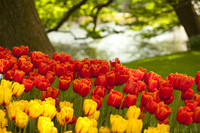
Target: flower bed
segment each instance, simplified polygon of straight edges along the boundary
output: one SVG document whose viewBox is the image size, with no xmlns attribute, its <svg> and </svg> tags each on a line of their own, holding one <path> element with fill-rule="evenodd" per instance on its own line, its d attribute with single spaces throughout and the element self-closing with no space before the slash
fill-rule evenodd
<svg viewBox="0 0 200 133">
<path fill-rule="evenodd" d="M 197 132 L 200 121 L 200 95 L 196 93 L 192 88 L 193 84 L 197 84 L 197 90 L 200 91 L 200 71 L 198 71 L 196 77 L 191 77 L 184 74 L 172 73 L 167 77 L 163 78 L 158 74 L 152 71 L 148 72 L 145 68 L 132 69 L 122 65 L 117 57 L 114 62 L 110 61 L 94 59 L 72 60 L 70 55 L 54 52 L 52 59 L 48 55 L 38 51 L 28 53 L 29 48 L 26 46 L 14 47 L 11 51 L 5 48 L 0 47 L 0 73 L 4 75 L 0 85 L 0 132 L 5 132 L 9 131 L 16 132 L 28 132 L 33 133 L 37 132 L 44 133 L 70 132 L 83 133 L 93 133 L 97 132 L 104 133 L 114 132 L 119 133 L 125 132 L 130 133 L 138 133 L 143 132 L 147 133 L 154 132 L 177 132 L 188 131 Z"/>
</svg>

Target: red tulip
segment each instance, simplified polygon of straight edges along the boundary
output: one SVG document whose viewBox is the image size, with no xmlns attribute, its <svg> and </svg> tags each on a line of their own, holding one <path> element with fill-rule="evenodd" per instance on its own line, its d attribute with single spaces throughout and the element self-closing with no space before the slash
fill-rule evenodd
<svg viewBox="0 0 200 133">
<path fill-rule="evenodd" d="M 116 86 L 121 85 L 127 82 L 127 81 L 129 77 L 128 69 L 124 66 L 121 64 L 116 64 L 115 71 L 115 84 Z"/>
<path fill-rule="evenodd" d="M 200 80 L 200 71 L 197 71 L 196 77 L 195 78 L 195 82 L 197 86 Z"/>
<path fill-rule="evenodd" d="M 106 77 L 105 73 L 104 75 L 99 75 L 95 80 L 94 85 L 97 86 L 102 86 L 108 89 L 109 89 L 109 87 L 107 83 Z"/>
<path fill-rule="evenodd" d="M 19 69 L 25 72 L 25 75 L 27 75 L 34 70 L 33 65 L 30 61 L 22 61 L 19 66 Z M 18 64 L 19 64 L 19 63 L 18 62 Z"/>
<path fill-rule="evenodd" d="M 58 62 L 55 67 L 55 72 L 56 76 L 60 77 L 61 76 L 65 76 L 67 70 L 65 65 L 62 63 L 58 64 Z"/>
<path fill-rule="evenodd" d="M 123 94 L 120 92 L 113 90 L 111 90 L 108 96 L 107 102 L 109 106 L 112 106 L 118 109 L 119 109 L 123 98 Z"/>
<path fill-rule="evenodd" d="M 114 66 L 115 68 L 116 64 L 120 64 L 120 62 L 119 58 L 115 58 L 115 61 L 113 63 L 110 59 L 110 64 L 113 68 Z"/>
<path fill-rule="evenodd" d="M 151 71 L 148 73 L 147 72 L 146 78 L 145 76 L 144 82 L 148 84 L 150 79 L 158 81 L 161 77 L 161 75 L 158 75 L 158 74 Z"/>
<path fill-rule="evenodd" d="M 83 97 L 86 97 L 90 91 L 90 90 L 92 86 L 92 80 L 87 78 L 83 79 L 75 79 L 73 82 L 73 90 L 76 94 L 77 93 Z"/>
<path fill-rule="evenodd" d="M 193 122 L 200 123 L 200 107 L 196 107 L 194 111 L 193 119 L 195 121 Z"/>
<path fill-rule="evenodd" d="M 147 101 L 146 107 L 147 111 L 151 114 L 154 114 L 158 106 L 158 104 L 160 101 L 156 99 L 153 99 L 153 97 L 148 100 L 150 101 Z"/>
<path fill-rule="evenodd" d="M 106 80 L 108 85 L 112 87 L 115 85 L 115 75 L 114 71 L 109 71 L 111 72 L 107 72 L 106 75 Z"/>
<path fill-rule="evenodd" d="M 177 114 L 177 118 L 176 116 L 178 122 L 181 124 L 187 125 L 191 123 L 193 120 L 192 116 L 193 118 L 193 113 L 190 108 L 186 106 L 187 107 L 180 107 Z"/>
<path fill-rule="evenodd" d="M 187 91 L 181 93 L 181 99 L 184 100 L 191 100 L 192 99 L 194 95 L 194 91 L 192 89 L 188 89 Z"/>
<path fill-rule="evenodd" d="M 50 84 L 52 84 L 56 78 L 55 77 L 55 73 L 51 71 L 48 71 L 45 76 L 45 78 L 49 80 Z"/>
<path fill-rule="evenodd" d="M 59 89 L 52 87 L 48 87 L 47 90 L 42 92 L 42 100 L 44 100 L 46 98 L 50 97 L 54 99 L 56 99 L 59 95 L 60 91 L 59 93 Z"/>
<path fill-rule="evenodd" d="M 157 92 L 152 93 L 150 92 L 143 91 L 141 97 L 141 104 L 144 106 L 146 106 L 147 102 L 152 98 L 157 99 L 159 99 L 158 94 Z"/>
<path fill-rule="evenodd" d="M 159 90 L 159 95 L 160 99 L 165 100 L 169 100 L 171 97 L 173 93 L 173 87 L 160 87 Z"/>
<path fill-rule="evenodd" d="M 29 57 L 31 57 L 32 63 L 33 61 L 33 66 L 36 68 L 38 68 L 41 62 L 43 62 L 48 59 L 49 59 L 49 55 L 47 54 L 45 54 L 39 51 L 33 51 L 35 52 L 30 52 Z"/>
<path fill-rule="evenodd" d="M 72 80 L 71 77 L 63 76 L 62 75 L 59 79 L 59 89 L 60 89 L 64 91 L 68 90 L 70 86 Z"/>
<path fill-rule="evenodd" d="M 90 78 L 91 77 L 90 72 L 90 68 L 88 64 L 84 64 L 81 70 L 80 69 L 80 74 L 81 78 Z"/>
<path fill-rule="evenodd" d="M 129 78 L 127 82 L 123 88 L 123 92 L 126 93 L 132 94 L 133 95 L 137 95 L 138 97 L 139 91 L 139 87 L 137 86 L 139 86 L 137 82 L 136 82 L 130 78 Z"/>
<path fill-rule="evenodd" d="M 198 104 L 199 107 L 200 103 L 200 95 L 199 94 L 195 94 L 194 97 L 193 101 L 194 99 Z"/>
<path fill-rule="evenodd" d="M 47 87 L 51 86 L 50 85 L 48 78 L 47 80 L 44 76 L 38 75 L 40 76 L 35 77 L 34 82 L 35 87 L 41 90 L 42 91 L 46 91 Z"/>
<path fill-rule="evenodd" d="M 169 124 L 169 119 L 168 118 L 163 121 L 159 121 L 159 124 Z"/>
<path fill-rule="evenodd" d="M 200 91 L 200 81 L 197 86 L 197 91 Z"/>
<path fill-rule="evenodd" d="M 137 81 L 138 86 L 139 90 L 139 92 L 141 92 L 145 90 L 146 86 L 146 84 L 142 81 Z"/>
<path fill-rule="evenodd" d="M 38 73 L 42 75 L 46 75 L 47 72 L 50 71 L 50 66 L 46 63 L 41 62 L 38 68 Z"/>
<path fill-rule="evenodd" d="M 170 107 L 166 105 L 162 102 L 161 101 L 158 105 L 157 109 L 156 110 L 155 115 L 156 119 L 159 119 L 157 120 L 162 121 L 166 119 L 171 113 L 171 108 L 168 108 Z"/>
<path fill-rule="evenodd" d="M 131 106 L 135 105 L 137 100 L 137 96 L 135 95 L 127 94 L 124 99 L 122 106 L 122 108 L 126 107 L 124 108 L 129 108 Z"/>
<path fill-rule="evenodd" d="M 7 80 L 8 80 L 12 81 L 14 78 L 14 71 L 13 70 L 9 70 L 4 74 L 4 78 Z"/>
<path fill-rule="evenodd" d="M 33 87 L 33 83 L 34 84 L 32 80 L 25 78 L 22 80 L 22 84 L 24 85 L 25 89 L 24 91 L 27 92 L 31 91 Z"/>
<path fill-rule="evenodd" d="M 38 76 L 40 75 L 38 73 L 30 72 L 28 76 L 29 79 L 33 81 L 34 81 L 34 79 Z"/>
<path fill-rule="evenodd" d="M 97 110 L 99 110 L 101 108 L 103 100 L 103 97 L 101 97 L 98 95 L 91 95 L 91 99 L 97 103 Z"/>
<path fill-rule="evenodd" d="M 10 66 L 10 62 L 9 61 L 4 59 L 0 59 L 0 74 L 3 74 L 9 70 Z"/>
<path fill-rule="evenodd" d="M 103 98 L 104 98 L 104 97 L 106 93 L 106 88 L 102 86 L 96 86 L 91 92 L 91 98 L 93 95 L 97 95 Z"/>
<path fill-rule="evenodd" d="M 73 63 L 74 61 L 74 67 L 75 71 L 80 71 L 81 70 L 83 66 L 83 62 L 78 60 L 74 60 Z"/>
<path fill-rule="evenodd" d="M 171 99 L 165 100 L 163 100 L 165 104 L 169 105 L 170 104 L 173 102 L 174 98 L 175 98 L 173 94 L 172 95 L 170 98 Z"/>
<path fill-rule="evenodd" d="M 53 59 L 56 61 L 60 61 L 61 59 L 61 54 L 60 54 L 56 52 L 54 52 L 52 58 Z"/>
<path fill-rule="evenodd" d="M 19 70 L 15 70 L 14 77 L 14 81 L 17 82 L 21 83 L 25 75 L 25 72 Z"/>
<path fill-rule="evenodd" d="M 198 105 L 198 102 L 194 100 L 185 100 L 185 106 L 188 106 L 193 112 Z"/>
<path fill-rule="evenodd" d="M 148 91 L 153 92 L 157 91 L 158 80 L 157 82 L 157 80 L 149 79 L 148 84 L 148 88 L 147 86 Z"/>
<path fill-rule="evenodd" d="M 19 57 L 23 55 L 27 55 L 29 50 L 28 46 L 23 46 L 23 45 L 19 47 L 13 47 L 12 51 L 14 56 L 17 57 Z"/>
<path fill-rule="evenodd" d="M 60 62 L 62 63 L 71 61 L 71 56 L 66 53 L 61 53 L 61 57 Z"/>
</svg>

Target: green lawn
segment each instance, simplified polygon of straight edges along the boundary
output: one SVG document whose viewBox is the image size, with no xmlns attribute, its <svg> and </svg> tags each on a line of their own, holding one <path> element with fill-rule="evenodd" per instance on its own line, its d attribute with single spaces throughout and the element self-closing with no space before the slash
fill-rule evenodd
<svg viewBox="0 0 200 133">
<path fill-rule="evenodd" d="M 150 58 L 142 60 L 134 61 L 129 63 L 123 64 L 125 65 L 129 68 L 135 68 L 141 67 L 145 68 L 149 73 L 149 71 L 153 71 L 161 75 L 162 75 L 163 78 L 167 77 L 170 73 L 174 73 L 176 72 L 184 74 L 188 74 L 186 75 L 195 77 L 197 71 L 200 71 L 200 52 L 195 51 L 192 51 L 188 52 L 181 52 L 167 55 Z"/>
</svg>

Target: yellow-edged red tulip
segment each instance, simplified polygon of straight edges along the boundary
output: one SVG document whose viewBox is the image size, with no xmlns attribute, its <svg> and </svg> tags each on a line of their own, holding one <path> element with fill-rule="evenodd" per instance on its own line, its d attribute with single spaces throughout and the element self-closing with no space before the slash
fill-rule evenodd
<svg viewBox="0 0 200 133">
<path fill-rule="evenodd" d="M 56 115 L 58 123 L 62 126 L 63 126 L 68 123 L 71 122 L 71 121 L 73 118 L 74 111 L 73 108 L 72 108 L 65 106 L 64 106 L 59 113 L 56 114 L 58 115 Z"/>
<path fill-rule="evenodd" d="M 111 113 L 110 117 L 111 131 L 117 133 L 121 133 L 125 132 L 125 131 L 127 127 L 127 120 L 125 120 L 122 116 L 118 115 L 112 115 Z"/>
<path fill-rule="evenodd" d="M 38 128 L 39 133 L 57 133 L 57 131 L 58 133 L 57 128 L 54 127 L 54 123 L 50 121 L 52 120 L 48 117 L 42 116 L 40 116 L 38 120 L 37 128 Z"/>
<path fill-rule="evenodd" d="M 43 106 L 43 111 L 42 116 L 51 117 L 49 118 L 53 119 L 57 112 L 55 106 L 50 104 L 45 104 L 41 105 Z"/>
<path fill-rule="evenodd" d="M 138 108 L 135 106 L 130 106 L 126 114 L 126 119 L 129 119 L 133 118 L 138 119 L 139 115 L 140 117 L 141 112 L 140 108 Z"/>
<path fill-rule="evenodd" d="M 75 133 L 85 133 L 89 132 L 89 131 L 91 127 L 95 127 L 96 126 L 92 120 L 87 117 L 79 117 L 77 120 L 75 127 Z"/>
<path fill-rule="evenodd" d="M 99 130 L 99 133 L 111 133 L 111 131 L 109 127 L 107 126 L 103 127 L 102 125 Z"/>
<path fill-rule="evenodd" d="M 128 121 L 126 132 L 127 133 L 141 133 L 143 127 L 143 123 L 141 119 L 130 118 Z"/>
<path fill-rule="evenodd" d="M 15 121 L 17 125 L 19 128 L 23 128 L 27 125 L 29 118 L 27 114 L 18 109 L 16 114 L 16 118 Z"/>
<path fill-rule="evenodd" d="M 24 91 L 25 88 L 24 85 L 17 82 L 14 82 L 12 85 L 11 90 L 12 88 L 12 92 L 14 97 L 18 97 L 21 96 L 21 95 Z"/>
<path fill-rule="evenodd" d="M 98 111 L 96 110 L 93 114 L 88 116 L 88 118 L 93 119 L 95 119 L 97 121 L 98 120 L 100 115 L 100 111 Z"/>
<path fill-rule="evenodd" d="M 36 100 L 31 100 L 28 104 L 26 109 L 25 110 L 26 114 L 27 112 L 27 116 L 28 114 L 30 118 L 34 119 L 38 117 L 42 114 L 43 110 L 43 108 L 41 104 Z"/>
<path fill-rule="evenodd" d="M 6 85 L 2 86 L 0 86 L 0 105 L 5 106 L 9 105 L 11 101 L 12 97 L 12 90 Z"/>
<path fill-rule="evenodd" d="M 5 117 L 6 114 L 5 113 L 3 110 L 0 110 L 0 128 L 5 128 L 8 122 L 8 121 Z"/>
<path fill-rule="evenodd" d="M 93 112 L 94 114 L 97 109 L 97 103 L 91 99 L 85 99 L 83 105 L 83 111 L 86 116 L 89 116 L 93 114 Z"/>
</svg>

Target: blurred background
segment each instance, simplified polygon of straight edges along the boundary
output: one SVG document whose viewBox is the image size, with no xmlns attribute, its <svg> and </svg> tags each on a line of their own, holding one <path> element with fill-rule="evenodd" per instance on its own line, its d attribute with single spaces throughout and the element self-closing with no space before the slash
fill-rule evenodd
<svg viewBox="0 0 200 133">
<path fill-rule="evenodd" d="M 64 52 L 72 56 L 73 59 L 94 58 L 100 59 L 113 60 L 117 57 L 124 63 L 130 62 L 136 60 L 183 51 L 193 50 L 199 50 L 200 48 L 199 39 L 200 28 L 199 13 L 199 0 L 115 0 L 26 0 L 21 0 L 21 3 L 3 0 L 0 3 L 0 18 L 5 21 L 0 27 L 0 31 L 4 31 L 0 35 L 2 44 L 1 45 L 6 47 L 8 46 L 25 44 L 29 45 L 31 50 L 39 50 L 50 54 L 55 51 L 60 52 Z M 17 28 L 13 30 L 15 35 L 20 35 L 12 39 L 11 37 L 6 39 L 8 35 L 13 36 L 10 32 L 5 34 L 11 25 L 19 25 L 20 32 L 17 34 Z M 34 25 L 42 25 L 45 32 L 39 32 L 42 27 L 38 28 Z M 48 39 L 43 40 L 43 34 L 47 34 Z M 50 43 L 47 43 L 49 38 Z M 27 4 L 28 2 L 33 4 Z M 33 40 L 39 40 L 36 42 Z M 48 46 L 53 45 L 53 47 Z"/>
</svg>

